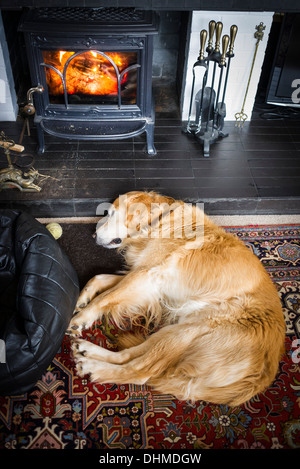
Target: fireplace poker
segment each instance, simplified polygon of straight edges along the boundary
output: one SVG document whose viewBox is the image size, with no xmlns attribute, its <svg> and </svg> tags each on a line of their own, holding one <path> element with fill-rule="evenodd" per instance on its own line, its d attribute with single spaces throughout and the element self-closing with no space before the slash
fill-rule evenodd
<svg viewBox="0 0 300 469">
<path fill-rule="evenodd" d="M 200 58 L 205 65 L 206 70 L 205 71 L 202 81 L 202 87 L 201 92 L 199 91 L 196 96 L 195 98 L 196 104 L 196 127 L 195 132 L 199 131 L 201 127 L 202 117 L 202 111 L 203 107 L 204 95 L 205 90 L 207 81 L 209 67 L 209 63 L 206 58 L 205 60 L 204 57 L 204 52 L 205 44 L 207 36 L 207 32 L 206 30 L 202 30 L 200 34 L 200 41 L 201 45 L 200 54 Z M 197 107 L 197 97 L 200 93 L 201 95 L 200 100 L 198 105 Z M 198 106 L 198 111 L 197 112 L 197 108 Z"/>
<path fill-rule="evenodd" d="M 207 77 L 208 75 L 210 62 L 209 59 L 210 54 L 213 52 L 213 40 L 216 26 L 216 22 L 213 20 L 212 19 L 209 23 L 208 31 L 209 31 L 208 45 L 206 49 L 207 54 L 208 54 L 206 59 L 207 63 Z M 206 82 L 205 85 L 206 87 Z"/>
<path fill-rule="evenodd" d="M 231 60 L 234 56 L 233 50 L 234 48 L 234 44 L 238 29 L 237 25 L 232 25 L 230 29 L 230 38 L 229 49 L 226 55 L 226 57 L 228 57 L 227 69 L 225 79 L 223 92 L 222 101 L 221 105 L 223 105 L 225 100 L 225 96 L 227 87 L 228 77 L 230 68 Z"/>
<path fill-rule="evenodd" d="M 244 126 L 245 121 L 248 117 L 244 110 L 246 100 L 252 75 L 253 70 L 258 48 L 260 42 L 263 38 L 264 34 L 263 31 L 265 30 L 266 26 L 265 26 L 262 21 L 260 24 L 255 27 L 256 31 L 253 36 L 257 39 L 255 50 L 252 62 L 250 73 L 248 80 L 247 86 L 241 111 L 240 112 L 235 114 L 235 117 L 236 121 L 235 126 L 242 127 Z"/>
<path fill-rule="evenodd" d="M 215 97 L 215 91 L 213 87 L 215 79 L 216 69 L 215 65 L 217 60 L 219 60 L 221 55 L 219 51 L 220 38 L 223 25 L 212 20 L 209 24 L 209 39 L 206 51 L 208 54 L 204 60 L 206 61 L 206 71 L 203 77 L 202 83 L 202 87 L 196 95 L 195 97 L 196 105 L 196 125 L 194 131 L 195 136 L 203 135 L 203 131 L 201 127 L 206 129 L 208 133 L 208 124 L 211 120 L 210 118 L 213 112 Z M 214 66 L 213 75 L 211 81 L 211 86 L 206 86 L 208 76 L 210 61 L 214 61 Z M 213 37 L 216 30 L 216 40 L 215 49 L 213 49 Z M 201 32 L 201 38 L 206 37 L 207 33 L 204 29 Z M 204 50 L 205 44 L 201 42 L 201 50 Z"/>
<path fill-rule="evenodd" d="M 219 63 L 220 71 L 218 88 L 217 93 L 215 109 L 214 113 L 213 126 L 214 127 L 216 126 L 219 109 L 219 103 L 218 103 L 220 92 L 222 81 L 224 67 L 226 66 L 226 54 L 229 42 L 229 37 L 228 35 L 224 35 L 222 39 L 222 55 Z"/>
<path fill-rule="evenodd" d="M 215 48 L 208 58 L 209 61 L 214 61 L 213 73 L 211 81 L 210 93 L 208 109 L 208 118 L 206 124 L 206 133 L 208 130 L 209 122 L 210 110 L 215 98 L 214 85 L 216 70 L 216 66 L 217 62 L 219 62 L 221 58 L 220 47 L 220 40 L 222 32 L 223 26 L 222 22 L 217 22 L 215 30 L 216 30 L 216 37 Z"/>
<path fill-rule="evenodd" d="M 232 25 L 230 29 L 230 38 L 229 49 L 227 53 L 226 54 L 227 59 L 228 57 L 227 67 L 224 84 L 223 91 L 222 100 L 221 104 L 218 104 L 217 123 L 217 127 L 222 129 L 224 124 L 224 119 L 226 115 L 225 97 L 226 93 L 229 73 L 230 68 L 231 60 L 234 56 L 233 50 L 234 48 L 234 44 L 238 29 L 237 25 Z"/>
<path fill-rule="evenodd" d="M 195 67 L 205 67 L 205 73 L 203 79 L 203 83 L 206 83 L 207 77 L 208 66 L 204 57 L 204 52 L 205 44 L 207 36 L 207 30 L 202 30 L 200 34 L 200 47 L 199 56 L 197 60 L 193 66 L 193 79 L 192 84 L 190 104 L 189 109 L 188 122 L 186 130 L 190 134 L 195 129 L 192 129 L 191 120 L 192 108 L 194 99 L 195 77 Z M 203 101 L 203 97 L 204 85 L 202 87 L 200 103 L 200 111 L 202 106 Z M 197 129 L 200 124 L 200 120 L 197 119 L 196 115 L 196 123 L 198 121 L 198 124 L 196 124 Z M 201 117 L 201 112 L 199 118 Z"/>
</svg>

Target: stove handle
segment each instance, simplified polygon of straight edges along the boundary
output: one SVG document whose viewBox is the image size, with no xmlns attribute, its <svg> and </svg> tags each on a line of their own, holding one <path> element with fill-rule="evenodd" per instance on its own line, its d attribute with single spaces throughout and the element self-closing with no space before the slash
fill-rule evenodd
<svg viewBox="0 0 300 469">
<path fill-rule="evenodd" d="M 24 112 L 28 115 L 32 115 L 35 113 L 35 109 L 33 101 L 33 93 L 37 92 L 38 93 L 40 94 L 44 92 L 44 89 L 42 85 L 38 85 L 37 87 L 33 87 L 28 90 L 27 93 L 27 103 L 23 109 Z"/>
</svg>

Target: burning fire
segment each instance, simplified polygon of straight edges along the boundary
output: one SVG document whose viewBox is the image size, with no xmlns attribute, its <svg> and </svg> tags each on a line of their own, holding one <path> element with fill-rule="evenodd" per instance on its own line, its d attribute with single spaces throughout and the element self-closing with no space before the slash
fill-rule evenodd
<svg viewBox="0 0 300 469">
<path fill-rule="evenodd" d="M 97 95 L 117 95 L 117 77 L 113 65 L 104 57 L 94 51 L 89 51 L 82 53 L 71 59 L 67 68 L 66 79 L 66 85 L 68 94 Z M 44 62 L 55 67 L 62 73 L 66 62 L 76 53 L 71 51 L 44 51 L 43 56 Z M 105 54 L 112 59 L 118 68 L 120 73 L 130 65 L 136 63 L 137 59 L 136 53 L 126 53 L 108 52 Z M 45 67 L 49 95 L 58 96 L 63 94 L 63 85 L 60 76 L 52 69 Z M 122 79 L 122 85 L 127 82 L 127 72 Z"/>
</svg>

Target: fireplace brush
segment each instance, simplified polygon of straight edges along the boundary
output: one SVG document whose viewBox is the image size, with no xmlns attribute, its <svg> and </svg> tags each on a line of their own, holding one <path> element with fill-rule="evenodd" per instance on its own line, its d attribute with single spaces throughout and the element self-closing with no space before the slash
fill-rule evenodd
<svg viewBox="0 0 300 469">
<path fill-rule="evenodd" d="M 186 134 L 192 134 L 203 143 L 204 157 L 209 157 L 210 145 L 216 141 L 219 137 L 225 137 L 229 135 L 223 132 L 224 122 L 226 111 L 225 98 L 231 59 L 234 57 L 233 48 L 238 28 L 233 24 L 230 29 L 230 39 L 228 35 L 222 36 L 222 53 L 220 50 L 220 45 L 223 26 L 221 22 L 210 21 L 209 26 L 209 34 L 208 45 L 206 49 L 207 56 L 204 58 L 207 35 L 207 30 L 202 30 L 200 34 L 200 49 L 199 56 L 193 67 L 193 77 L 187 127 L 183 130 Z M 201 89 L 195 93 L 196 77 L 196 70 L 200 67 L 204 68 Z M 210 80 L 210 86 L 207 86 L 208 76 L 210 66 L 214 67 L 213 68 Z M 192 116 L 193 104 L 195 108 L 195 119 L 192 121 Z M 224 68 L 227 68 L 224 83 L 223 82 Z M 222 101 L 219 102 L 222 87 L 223 85 Z M 215 34 L 215 45 L 213 49 L 213 42 Z M 214 90 L 217 82 L 217 92 Z M 219 68 L 219 72 L 217 72 L 217 64 Z"/>
</svg>

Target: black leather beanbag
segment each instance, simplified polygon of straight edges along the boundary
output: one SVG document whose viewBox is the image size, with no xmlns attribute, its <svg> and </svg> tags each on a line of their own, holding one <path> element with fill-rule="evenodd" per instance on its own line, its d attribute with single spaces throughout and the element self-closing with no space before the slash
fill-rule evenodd
<svg viewBox="0 0 300 469">
<path fill-rule="evenodd" d="M 46 369 L 59 349 L 74 309 L 79 294 L 78 277 L 67 256 L 46 228 L 28 214 L 17 210 L 0 210 L 0 339 L 4 341 L 6 353 L 6 363 L 0 363 L 0 395 L 7 395 L 23 394 L 31 389 Z"/>
</svg>

